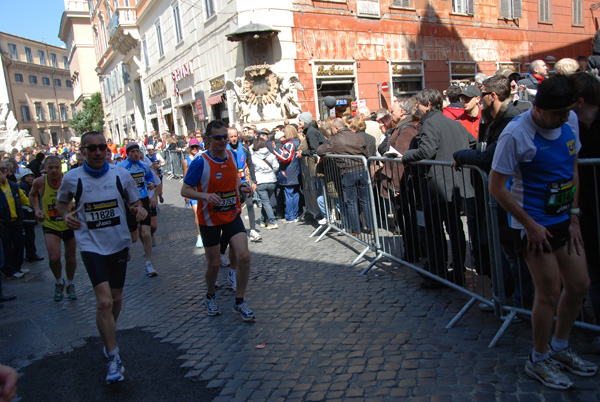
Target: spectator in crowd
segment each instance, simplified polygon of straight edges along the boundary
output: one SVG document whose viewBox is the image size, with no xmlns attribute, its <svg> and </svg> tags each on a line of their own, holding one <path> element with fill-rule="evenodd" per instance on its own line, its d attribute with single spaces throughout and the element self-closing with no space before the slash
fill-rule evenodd
<svg viewBox="0 0 600 402">
<path fill-rule="evenodd" d="M 542 60 L 536 60 L 530 63 L 529 72 L 526 77 L 518 81 L 518 85 L 524 85 L 526 88 L 536 90 L 539 84 L 544 81 L 548 73 L 548 69 L 546 63 Z"/>
<path fill-rule="evenodd" d="M 325 138 L 318 129 L 312 126 L 313 118 L 312 114 L 308 112 L 302 112 L 298 117 L 298 128 L 297 132 L 302 132 L 306 138 L 308 148 L 306 151 L 302 151 L 299 156 L 312 156 L 316 155 L 316 151 L 319 146 L 327 140 Z M 297 134 L 294 136 L 297 137 Z M 288 130 L 290 133 L 292 132 Z"/>
<path fill-rule="evenodd" d="M 600 70 L 600 30 L 597 30 L 593 38 L 592 45 L 592 55 L 589 56 L 587 62 L 587 67 L 586 71 L 590 72 L 595 69 L 596 70 Z"/>
<path fill-rule="evenodd" d="M 431 167 L 419 166 L 419 177 L 424 177 L 426 181 L 422 185 L 424 201 L 427 253 L 430 271 L 459 285 L 464 285 L 464 267 L 466 248 L 466 241 L 459 213 L 461 206 L 461 198 L 473 198 L 473 191 L 470 183 L 457 172 L 452 173 L 439 166 Z M 403 158 L 404 163 L 429 159 L 443 161 L 451 160 L 453 153 L 460 149 L 466 149 L 475 145 L 476 140 L 460 123 L 445 117 L 441 111 L 443 103 L 442 95 L 436 89 L 426 88 L 416 95 L 418 109 L 422 123 L 419 131 L 416 148 L 405 152 Z M 449 235 L 452 251 L 452 272 L 447 272 L 446 267 L 447 260 L 446 239 L 443 230 L 444 224 Z M 439 283 L 428 278 L 422 285 L 427 288 L 439 287 Z"/>
<path fill-rule="evenodd" d="M 279 169 L 279 163 L 274 154 L 270 152 L 267 146 L 267 142 L 262 138 L 257 138 L 253 145 L 252 160 L 255 170 L 257 189 L 256 191 L 261 201 L 262 207 L 260 222 L 260 226 L 264 227 L 268 230 L 273 229 L 278 229 L 277 220 L 271 204 L 270 199 L 274 194 L 276 189 L 277 179 L 276 174 Z"/>
<path fill-rule="evenodd" d="M 327 166 L 335 166 L 341 176 L 341 192 L 339 188 L 337 192 L 343 194 L 343 204 L 342 213 L 345 227 L 351 234 L 358 235 L 364 231 L 360 221 L 360 216 L 362 211 L 365 224 L 364 228 L 367 232 L 372 230 L 373 226 L 369 194 L 369 182 L 368 173 L 363 169 L 361 164 L 342 159 L 336 159 Z M 368 158 L 367 144 L 360 135 L 347 128 L 342 119 L 336 118 L 332 124 L 332 137 L 318 148 L 317 155 L 322 158 L 329 154 L 362 156 Z M 325 170 L 329 170 L 326 165 Z"/>
<path fill-rule="evenodd" d="M 114 143 L 113 143 L 112 139 L 108 138 L 107 141 L 107 145 L 110 151 L 113 155 L 116 154 L 117 154 L 118 150 L 117 145 Z"/>
<path fill-rule="evenodd" d="M 460 99 L 463 104 L 464 112 L 457 119 L 467 130 L 470 133 L 477 139 L 479 134 L 481 117 L 481 109 L 480 107 L 481 93 L 480 89 L 475 86 L 467 86 L 460 92 Z"/>
<path fill-rule="evenodd" d="M 23 207 L 24 211 L 23 210 L 24 215 L 23 219 L 25 250 L 25 259 L 30 262 L 34 262 L 43 260 L 43 257 L 41 257 L 37 254 L 37 250 L 35 244 L 35 228 L 37 222 L 33 208 L 29 207 Z M 29 169 L 25 168 L 20 176 L 19 186 L 23 191 L 28 198 L 34 178 L 33 172 Z"/>
<path fill-rule="evenodd" d="M 577 88 L 578 96 L 574 110 L 577 115 L 579 124 L 581 147 L 578 158 L 600 158 L 600 81 L 590 73 L 575 73 L 571 78 Z M 580 220 L 583 242 L 586 247 L 586 256 L 588 272 L 590 279 L 590 298 L 597 324 L 600 323 L 600 249 L 598 249 L 599 239 L 597 223 L 600 215 L 596 197 L 580 196 L 580 206 L 584 219 Z M 580 188 L 586 191 L 600 188 L 600 177 L 597 165 L 579 165 L 579 178 Z M 592 345 L 592 350 L 596 353 L 600 353 L 600 336 L 596 336 Z"/>
<path fill-rule="evenodd" d="M 579 224 L 579 183 L 577 169 L 577 154 L 581 148 L 577 117 L 571 110 L 577 102 L 577 90 L 568 77 L 557 75 L 541 83 L 538 88 L 534 107 L 507 125 L 499 139 L 492 165 L 489 186 L 490 192 L 509 214 L 511 227 L 521 230 L 520 251 L 524 256 L 535 284 L 535 295 L 532 318 L 533 349 L 525 367 L 526 374 L 553 389 L 569 389 L 575 387 L 567 376 L 560 372 L 560 368 L 582 376 L 593 376 L 597 371 L 597 366 L 578 357 L 569 346 L 569 336 L 590 284 Z M 506 185 L 512 175 L 511 185 Z M 556 323 L 552 337 L 555 314 Z"/>
<path fill-rule="evenodd" d="M 510 97 L 511 90 L 508 85 L 510 78 L 506 78 L 502 75 L 495 75 L 483 82 L 481 102 L 482 107 L 491 118 L 485 129 L 478 138 L 477 150 L 467 149 L 459 150 L 453 153 L 455 167 L 459 168 L 464 165 L 476 166 L 489 174 L 490 169 L 499 136 L 509 122 L 530 108 L 530 102 L 512 101 Z M 512 240 L 514 235 L 509 228 L 506 213 L 503 209 L 498 207 L 498 223 L 500 230 L 500 238 L 504 253 L 503 258 L 503 272 L 506 278 L 505 282 L 508 287 L 512 281 L 515 287 L 514 300 L 515 307 L 529 308 L 531 303 L 532 289 L 531 277 L 525 268 L 525 264 L 514 252 Z M 478 273 L 491 276 L 490 261 L 485 209 L 470 201 L 466 205 L 467 217 L 473 252 L 473 264 Z M 477 200 L 483 199 L 483 192 L 488 190 L 482 187 L 482 179 L 475 174 L 473 181 Z M 484 303 L 479 306 L 483 309 L 488 310 L 490 306 Z M 505 272 L 509 270 L 512 274 L 512 278 Z"/>
<path fill-rule="evenodd" d="M 350 122 L 349 128 L 354 132 L 360 136 L 364 140 L 367 147 L 367 158 L 372 156 L 376 156 L 377 151 L 376 146 L 376 139 L 370 135 L 365 132 L 366 126 L 365 121 L 355 116 Z"/>
<path fill-rule="evenodd" d="M 127 155 L 127 146 L 129 142 L 129 140 L 128 138 L 124 138 L 123 142 L 123 146 L 119 149 L 119 152 L 122 158 L 125 159 Z"/>
<path fill-rule="evenodd" d="M 570 75 L 575 73 L 579 71 L 579 63 L 575 60 L 571 58 L 563 58 L 558 61 L 555 65 L 555 69 L 557 74 L 564 75 Z"/>
<path fill-rule="evenodd" d="M 464 113 L 464 105 L 460 98 L 460 95 L 462 91 L 460 87 L 456 85 L 452 85 L 446 89 L 446 94 L 448 101 L 448 105 L 443 108 L 443 115 L 449 118 L 454 120 L 458 120 L 460 116 Z"/>
<path fill-rule="evenodd" d="M 27 167 L 29 169 L 33 172 L 35 178 L 40 177 L 41 175 L 41 171 L 42 163 L 46 155 L 42 152 L 40 152 L 36 154 L 35 159 L 28 164 Z"/>
<path fill-rule="evenodd" d="M 404 250 L 402 257 L 405 261 L 415 263 L 421 258 L 422 252 L 419 240 L 417 221 L 417 199 L 414 194 L 419 194 L 418 188 L 414 185 L 417 178 L 412 176 L 410 167 L 406 167 L 402 164 L 395 164 L 385 163 L 382 170 L 382 175 L 385 179 L 384 186 L 388 191 L 393 190 L 395 202 L 394 210 L 399 231 L 402 235 Z M 419 130 L 420 124 L 420 118 L 416 111 L 416 98 L 401 97 L 393 109 L 400 111 L 396 113 L 397 118 L 401 118 L 390 138 L 388 157 L 400 157 L 409 150 Z"/>
<path fill-rule="evenodd" d="M 387 150 L 389 139 L 395 127 L 395 123 L 393 119 L 391 114 L 387 113 L 389 114 L 384 114 L 379 117 L 377 121 L 383 134 L 381 137 L 381 143 L 377 144 L 377 148 L 378 154 L 383 155 Z"/>
<path fill-rule="evenodd" d="M 16 183 L 8 180 L 7 175 L 9 170 L 5 161 L 0 162 L 0 188 L 2 191 L 0 194 L 0 219 L 3 227 L 2 240 L 2 248 L 4 255 L 4 265 L 0 268 L 7 278 L 12 279 L 19 279 L 29 272 L 27 268 L 22 268 L 24 248 L 23 223 L 23 206 L 31 207 L 29 200 L 24 193 Z"/>
<path fill-rule="evenodd" d="M 376 146 L 380 143 L 380 138 L 382 135 L 379 125 L 373 118 L 372 120 L 372 113 L 366 106 L 362 106 L 358 108 L 356 117 L 364 121 L 366 127 L 362 130 L 374 138 Z M 367 147 L 369 147 L 369 143 L 367 143 Z"/>
<path fill-rule="evenodd" d="M 272 149 L 279 162 L 279 170 L 277 173 L 277 180 L 283 191 L 285 198 L 285 220 L 288 224 L 298 222 L 300 194 L 300 163 L 296 156 L 300 141 L 297 136 L 298 132 L 293 126 L 289 125 L 284 128 L 285 135 L 281 146 Z M 309 118 L 312 122 L 312 117 L 309 113 L 305 112 L 308 116 L 304 116 L 305 120 L 300 120 L 306 125 L 311 124 L 306 122 Z M 307 138 L 314 135 L 312 132 L 313 129 L 321 136 L 320 132 L 311 126 Z"/>
</svg>

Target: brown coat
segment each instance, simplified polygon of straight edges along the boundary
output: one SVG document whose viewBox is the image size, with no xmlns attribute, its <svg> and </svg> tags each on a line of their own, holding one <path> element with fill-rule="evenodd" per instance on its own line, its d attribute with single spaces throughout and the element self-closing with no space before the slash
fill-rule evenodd
<svg viewBox="0 0 600 402">
<path fill-rule="evenodd" d="M 393 191 L 398 192 L 401 180 L 404 174 L 405 167 L 404 166 L 400 159 L 396 162 L 384 162 L 380 174 L 380 178 L 382 186 L 382 196 L 387 197 L 389 191 Z M 389 146 L 394 148 L 399 152 L 403 154 L 408 150 L 412 140 L 418 133 L 420 121 L 411 120 L 406 123 L 399 125 L 392 133 L 389 140 Z"/>
</svg>

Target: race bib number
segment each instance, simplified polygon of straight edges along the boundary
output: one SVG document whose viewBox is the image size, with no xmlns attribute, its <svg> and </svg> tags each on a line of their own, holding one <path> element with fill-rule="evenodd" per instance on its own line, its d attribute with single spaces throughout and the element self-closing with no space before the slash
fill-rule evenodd
<svg viewBox="0 0 600 402">
<path fill-rule="evenodd" d="M 63 219 L 56 207 L 57 206 L 53 204 L 49 204 L 51 205 L 48 205 L 48 214 L 50 221 L 62 221 Z"/>
<path fill-rule="evenodd" d="M 236 209 L 237 197 L 237 192 L 234 190 L 230 191 L 224 192 L 217 192 L 216 194 L 220 196 L 221 202 L 219 205 L 215 206 L 213 210 L 216 212 L 220 212 L 231 211 Z"/>
<path fill-rule="evenodd" d="M 135 182 L 138 188 L 143 188 L 145 184 L 145 176 L 144 172 L 138 172 L 136 173 L 132 173 L 131 175 Z"/>
<path fill-rule="evenodd" d="M 114 198 L 113 200 L 109 200 L 91 203 L 84 203 L 84 210 L 86 217 L 86 221 L 87 225 L 90 230 L 120 225 L 120 219 L 118 205 L 118 201 Z"/>
<path fill-rule="evenodd" d="M 574 199 L 576 189 L 574 183 L 573 179 L 564 182 L 550 183 L 548 186 L 546 194 L 547 195 L 546 200 L 545 213 L 549 215 L 558 215 L 564 213 L 569 209 L 570 205 Z"/>
</svg>

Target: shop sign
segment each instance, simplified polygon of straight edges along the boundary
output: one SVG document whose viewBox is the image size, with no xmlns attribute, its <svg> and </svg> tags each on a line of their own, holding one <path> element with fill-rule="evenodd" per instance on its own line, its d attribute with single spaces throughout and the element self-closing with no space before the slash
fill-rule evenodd
<svg viewBox="0 0 600 402">
<path fill-rule="evenodd" d="M 453 63 L 451 72 L 452 74 L 463 75 L 475 75 L 476 73 L 476 64 L 474 63 Z"/>
<path fill-rule="evenodd" d="M 215 92 L 224 90 L 225 84 L 225 79 L 224 75 L 222 75 L 218 77 L 211 80 L 210 81 L 210 86 L 211 92 Z"/>
<path fill-rule="evenodd" d="M 193 74 L 193 63 L 190 61 L 181 66 L 171 73 L 173 81 L 176 83 L 184 78 Z"/>
<path fill-rule="evenodd" d="M 331 65 L 319 65 L 317 72 L 317 76 L 331 76 L 354 75 L 354 66 L 342 67 L 337 66 L 334 64 Z"/>
<path fill-rule="evenodd" d="M 162 101 L 163 107 L 164 109 L 172 107 L 171 98 L 167 98 Z"/>
<path fill-rule="evenodd" d="M 156 104 L 152 104 L 150 105 L 149 106 L 149 114 L 156 114 L 157 110 L 157 108 Z"/>
<path fill-rule="evenodd" d="M 197 99 L 196 97 L 196 102 L 197 116 L 199 120 L 205 120 L 204 107 L 203 109 L 202 99 L 198 97 Z"/>
<path fill-rule="evenodd" d="M 349 104 L 347 99 L 339 99 L 337 100 L 336 101 L 336 106 L 345 105 Z"/>
<path fill-rule="evenodd" d="M 357 0 L 357 16 L 375 17 L 380 18 L 380 9 L 379 0 Z"/>
<path fill-rule="evenodd" d="M 148 88 L 149 95 L 151 98 L 159 96 L 165 93 L 166 91 L 166 85 L 163 79 L 161 78 L 151 83 Z"/>
<path fill-rule="evenodd" d="M 392 75 L 423 75 L 422 66 L 419 64 L 406 64 L 399 63 L 395 64 L 392 64 Z"/>
<path fill-rule="evenodd" d="M 519 73 L 519 64 L 517 63 L 508 62 L 506 63 L 498 63 L 498 70 L 502 70 L 507 69 L 513 70 L 514 72 Z"/>
</svg>

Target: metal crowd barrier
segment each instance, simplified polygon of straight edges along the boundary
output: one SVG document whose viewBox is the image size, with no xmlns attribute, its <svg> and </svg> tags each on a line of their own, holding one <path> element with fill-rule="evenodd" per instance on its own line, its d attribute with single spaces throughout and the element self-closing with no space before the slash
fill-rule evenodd
<svg viewBox="0 0 600 402">
<path fill-rule="evenodd" d="M 185 153 L 182 151 L 175 151 L 165 150 L 164 152 L 165 166 L 164 170 L 166 174 L 166 178 L 169 179 L 174 178 L 179 180 L 183 179 L 183 168 L 182 163 L 185 157 Z"/>
<path fill-rule="evenodd" d="M 316 241 L 321 240 L 329 231 L 334 230 L 363 244 L 365 248 L 349 266 L 355 265 L 369 251 L 376 253 L 375 257 L 360 274 L 365 275 L 380 259 L 386 258 L 413 269 L 425 278 L 455 289 L 469 296 L 469 300 L 445 327 L 452 328 L 475 303 L 494 311 L 504 322 L 489 345 L 493 348 L 517 314 L 531 315 L 534 289 L 530 275 L 523 258 L 518 258 L 513 251 L 519 234 L 508 227 L 506 214 L 489 193 L 487 173 L 474 166 L 463 166 L 460 171 L 455 171 L 451 163 L 427 160 L 403 165 L 400 159 L 373 157 L 368 160 L 357 156 L 327 155 L 323 160 L 323 191 L 327 221 L 326 228 Z M 583 215 L 582 229 L 587 246 L 592 286 L 590 294 L 597 318 L 600 318 L 598 303 L 600 296 L 600 220 L 600 159 L 580 160 L 580 187 L 587 190 L 579 197 Z M 576 321 L 576 326 L 600 332 L 600 326 L 582 321 Z M 508 305 L 512 295 L 513 305 Z"/>
<path fill-rule="evenodd" d="M 321 161 L 325 179 L 322 183 L 327 221 L 326 228 L 314 242 L 320 241 L 328 232 L 332 230 L 352 238 L 366 247 L 348 266 L 354 266 L 370 250 L 377 253 L 376 257 L 361 274 L 363 275 L 373 266 L 377 263 L 382 256 L 377 252 L 380 248 L 379 243 L 378 226 L 375 221 L 375 203 L 373 197 L 371 176 L 368 171 L 367 160 L 361 156 L 327 155 Z"/>
<path fill-rule="evenodd" d="M 304 201 L 305 205 L 303 214 L 308 213 L 314 218 L 316 218 L 321 215 L 321 212 L 318 203 L 318 198 L 322 192 L 322 186 L 321 181 L 317 176 L 316 170 L 317 166 L 316 160 L 312 156 L 300 158 L 301 173 L 302 179 L 302 190 L 304 197 Z M 312 237 L 318 229 L 310 236 Z"/>
</svg>

